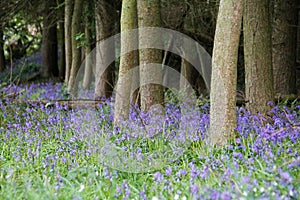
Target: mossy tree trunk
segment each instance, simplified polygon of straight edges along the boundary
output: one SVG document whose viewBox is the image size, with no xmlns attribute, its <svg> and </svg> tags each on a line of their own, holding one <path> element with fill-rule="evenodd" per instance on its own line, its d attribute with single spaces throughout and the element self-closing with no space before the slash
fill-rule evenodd
<svg viewBox="0 0 300 200">
<path fill-rule="evenodd" d="M 141 86 L 140 92 L 141 96 L 141 109 L 144 111 L 148 111 L 153 105 L 162 104 L 163 102 L 162 72 L 163 70 L 147 65 L 153 63 L 162 63 L 162 54 L 161 50 L 155 49 L 139 49 L 140 74 L 140 78 Z M 161 27 L 161 19 L 160 0 L 137 0 L 138 20 L 138 28 L 149 27 Z M 144 46 L 152 42 L 162 42 L 157 36 L 153 37 L 144 31 L 139 31 L 139 45 Z M 146 84 L 148 80 L 153 80 L 154 83 Z"/>
<path fill-rule="evenodd" d="M 120 57 L 119 75 L 118 78 L 117 87 L 114 118 L 115 124 L 118 124 L 119 120 L 128 119 L 129 114 L 130 100 L 130 96 L 132 77 L 130 70 L 134 67 L 138 66 L 138 51 L 132 51 Z M 137 46 L 138 44 L 137 38 L 136 38 L 131 35 L 125 34 L 127 30 L 131 30 L 137 28 L 137 4 L 136 0 L 122 0 L 121 23 L 121 33 L 123 33 L 121 36 L 121 52 L 128 52 L 129 49 L 134 49 L 134 46 Z"/>
<path fill-rule="evenodd" d="M 236 127 L 236 98 L 237 76 L 237 70 L 238 50 L 243 10 L 243 5 L 242 0 L 221 0 L 217 19 L 217 23 L 214 44 L 212 62 L 212 77 L 210 99 L 211 103 L 210 118 L 210 123 L 209 140 L 212 145 L 222 146 L 227 144 L 234 135 L 234 130 Z"/>
<path fill-rule="evenodd" d="M 76 96 L 76 80 L 77 74 L 81 64 L 81 48 L 78 48 L 77 39 L 76 41 L 76 36 L 81 30 L 81 21 L 83 4 L 84 0 L 75 0 L 74 3 L 74 8 L 72 18 L 71 34 L 72 48 L 72 64 L 71 66 L 69 79 L 68 86 L 68 90 L 71 95 Z"/>
<path fill-rule="evenodd" d="M 244 19 L 243 23 L 244 41 L 245 74 L 245 86 L 246 98 L 247 102 L 245 107 L 254 114 L 260 113 L 265 115 L 270 108 L 268 102 L 274 98 L 273 76 L 272 63 L 271 33 L 271 29 L 269 4 L 269 0 L 244 0 Z"/>
</svg>

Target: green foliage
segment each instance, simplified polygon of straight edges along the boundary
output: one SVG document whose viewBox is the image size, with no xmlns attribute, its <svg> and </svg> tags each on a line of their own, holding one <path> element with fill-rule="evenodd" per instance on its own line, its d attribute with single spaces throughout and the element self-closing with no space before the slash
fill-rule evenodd
<svg viewBox="0 0 300 200">
<path fill-rule="evenodd" d="M 278 106 L 281 110 L 284 110 L 285 107 L 288 107 L 293 110 L 296 110 L 298 105 L 300 104 L 300 101 L 293 95 L 289 95 L 291 96 L 288 96 L 285 98 L 281 100 L 279 100 L 276 102 Z"/>
<path fill-rule="evenodd" d="M 80 33 L 82 32 L 78 33 L 77 33 L 75 37 L 75 38 L 77 42 L 77 48 L 84 47 L 88 45 L 89 43 L 90 40 L 91 42 L 91 39 L 94 39 L 94 35 L 89 36 L 89 37 L 84 33 Z"/>
<path fill-rule="evenodd" d="M 77 33 L 75 37 L 75 38 L 77 42 L 77 48 L 83 47 L 87 44 L 85 38 L 85 34 L 83 33 Z"/>
<path fill-rule="evenodd" d="M 18 59 L 23 57 L 27 55 L 30 55 L 36 52 L 40 48 L 41 42 L 41 37 L 40 24 L 39 26 L 40 19 L 34 22 L 27 21 L 22 15 L 22 12 L 16 15 L 8 22 L 3 31 L 4 37 L 4 50 L 6 59 L 9 59 L 11 55 L 13 59 Z"/>
<path fill-rule="evenodd" d="M 173 90 L 169 88 L 166 88 L 165 93 L 164 91 L 164 96 L 165 102 L 170 102 L 168 103 L 178 105 L 179 101 L 178 97 L 179 93 L 180 92 L 176 92 L 176 90 Z"/>
</svg>

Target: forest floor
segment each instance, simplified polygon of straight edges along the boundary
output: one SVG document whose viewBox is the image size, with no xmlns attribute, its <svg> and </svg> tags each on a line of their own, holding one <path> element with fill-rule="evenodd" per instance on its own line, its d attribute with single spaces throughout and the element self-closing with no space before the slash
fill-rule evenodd
<svg viewBox="0 0 300 200">
<path fill-rule="evenodd" d="M 39 83 L 22 84 L 10 86 L 3 81 L 0 85 L 2 92 L 11 91 L 18 95 L 8 96 L 2 95 L 0 105 L 0 199 L 110 199 L 255 199 L 299 199 L 300 177 L 300 101 L 294 101 L 287 105 L 283 102 L 274 105 L 268 118 L 252 115 L 242 107 L 237 107 L 237 138 L 228 146 L 221 148 L 214 148 L 207 145 L 207 136 L 209 128 L 209 102 L 198 101 L 197 109 L 189 109 L 174 102 L 167 103 L 165 115 L 158 118 L 152 118 L 135 107 L 131 109 L 130 119 L 116 129 L 113 123 L 113 101 L 108 100 L 91 108 L 80 108 L 70 109 L 67 105 L 55 104 L 24 104 L 20 100 L 52 100 L 65 98 L 64 84 L 51 81 Z M 31 74 L 31 68 L 26 69 Z"/>
</svg>

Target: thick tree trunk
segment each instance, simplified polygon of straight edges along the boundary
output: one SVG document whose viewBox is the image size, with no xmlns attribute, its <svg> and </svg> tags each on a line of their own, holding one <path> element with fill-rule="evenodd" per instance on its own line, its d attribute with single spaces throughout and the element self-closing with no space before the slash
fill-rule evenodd
<svg viewBox="0 0 300 200">
<path fill-rule="evenodd" d="M 64 20 L 65 38 L 64 36 L 65 44 L 65 68 L 66 66 L 65 73 L 65 81 L 66 85 L 68 85 L 71 67 L 72 65 L 72 41 L 71 34 L 72 36 L 71 29 L 72 20 L 73 10 L 73 6 L 74 0 L 66 0 L 65 3 L 65 16 Z"/>
<path fill-rule="evenodd" d="M 248 110 L 255 114 L 259 113 L 266 114 L 269 109 L 268 102 L 273 100 L 274 94 L 273 79 L 272 60 L 271 37 L 271 28 L 269 12 L 269 0 L 244 0 L 244 20 L 243 24 L 244 34 L 244 46 L 245 68 L 245 79 L 246 100 L 248 101 L 246 104 Z"/>
<path fill-rule="evenodd" d="M 0 72 L 3 72 L 6 68 L 5 63 L 5 59 L 3 45 L 4 45 L 3 36 L 2 30 L 0 30 Z"/>
<path fill-rule="evenodd" d="M 275 93 L 279 93 L 282 95 L 286 95 L 296 93 L 296 58 L 297 24 L 297 19 L 298 15 L 297 10 L 297 0 L 274 0 L 273 4 L 272 21 L 273 28 L 272 31 L 272 54 L 274 82 Z"/>
<path fill-rule="evenodd" d="M 210 125 L 209 140 L 212 145 L 222 146 L 227 144 L 234 135 L 234 130 L 236 127 L 236 98 L 237 76 L 237 70 L 238 50 L 243 10 L 243 5 L 242 0 L 221 0 L 219 9 L 214 44 L 212 62 L 212 78 L 210 98 L 211 103 L 210 118 Z"/>
<path fill-rule="evenodd" d="M 81 25 L 80 27 L 82 12 L 83 0 L 75 0 L 74 5 L 74 10 L 72 18 L 72 27 L 71 31 L 72 45 L 72 62 L 68 86 L 68 90 L 71 95 L 76 96 L 76 80 L 77 74 L 81 64 L 81 48 L 78 48 L 77 45 L 76 34 L 78 34 L 81 30 Z"/>
<path fill-rule="evenodd" d="M 43 23 L 42 44 L 42 66 L 40 70 L 41 76 L 47 78 L 52 76 L 56 77 L 59 75 L 58 66 L 58 48 L 57 35 L 57 31 L 56 22 L 52 20 L 51 13 L 52 12 L 53 12 L 51 8 L 55 6 L 55 2 L 51 1 L 47 1 L 43 15 Z"/>
<path fill-rule="evenodd" d="M 121 119 L 127 119 L 129 115 L 130 99 L 130 95 L 132 79 L 132 75 L 130 72 L 131 68 L 138 66 L 138 51 L 132 51 L 121 56 L 120 61 L 118 81 L 117 84 L 116 97 L 114 119 L 116 125 Z M 136 0 L 123 0 L 122 4 L 121 19 L 121 33 L 124 33 L 121 36 L 121 52 L 128 52 L 128 49 L 133 49 L 137 44 L 137 39 L 132 36 L 124 34 L 126 31 L 137 28 L 137 9 Z"/>
<path fill-rule="evenodd" d="M 104 40 L 115 34 L 115 23 L 116 19 L 115 15 L 116 10 L 114 1 L 108 0 L 97 0 L 96 5 L 95 11 L 96 23 L 96 38 L 97 42 L 96 59 L 96 63 L 95 86 L 95 98 L 97 99 L 105 97 L 107 98 L 111 96 L 113 91 L 114 69 L 114 62 L 107 66 L 103 66 L 103 63 L 107 63 L 107 61 L 111 56 L 115 54 L 114 45 L 110 44 L 107 46 L 101 46 L 101 50 L 99 44 Z M 102 72 L 103 68 L 106 71 Z"/>
<path fill-rule="evenodd" d="M 140 67 L 141 95 L 141 109 L 144 111 L 148 111 L 152 105 L 161 104 L 163 103 L 163 98 L 162 75 L 162 69 L 159 69 L 153 66 L 149 66 L 148 64 L 155 63 L 162 63 L 162 54 L 161 50 L 153 49 L 140 49 L 139 54 Z M 139 28 L 148 27 L 161 27 L 160 0 L 153 0 L 149 1 L 141 0 L 137 0 L 138 20 L 138 24 Z M 159 38 L 153 37 L 144 31 L 139 31 L 139 44 L 142 46 L 146 46 L 145 43 L 148 44 L 152 42 L 161 42 Z M 155 83 L 146 84 L 148 79 Z"/>
</svg>

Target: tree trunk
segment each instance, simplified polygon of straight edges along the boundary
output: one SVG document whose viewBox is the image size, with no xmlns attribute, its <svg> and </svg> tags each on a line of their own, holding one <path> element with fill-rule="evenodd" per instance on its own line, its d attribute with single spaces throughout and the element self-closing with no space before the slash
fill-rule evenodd
<svg viewBox="0 0 300 200">
<path fill-rule="evenodd" d="M 88 2 L 87 0 L 86 5 L 87 15 L 85 19 L 85 30 L 86 44 L 84 49 L 85 51 L 85 65 L 84 69 L 83 86 L 84 89 L 88 89 L 90 85 L 92 80 L 93 70 L 93 59 L 91 55 L 90 54 L 92 50 L 92 41 L 93 43 L 92 36 L 92 20 L 94 20 L 92 16 L 90 15 L 94 14 L 93 6 L 91 6 L 91 2 Z"/>
<path fill-rule="evenodd" d="M 296 58 L 297 24 L 297 19 L 298 15 L 297 10 L 297 0 L 274 0 L 272 9 L 273 9 L 272 23 L 273 27 L 272 32 L 272 56 L 273 66 L 274 84 L 275 92 L 280 94 L 285 95 L 296 93 Z"/>
<path fill-rule="evenodd" d="M 296 55 L 297 59 L 298 69 L 300 69 L 300 65 L 299 67 L 300 61 L 300 43 L 299 45 L 300 37 L 300 9 L 298 12 L 298 16 L 297 21 L 298 19 L 297 24 L 297 57 Z M 298 2 L 298 7 L 300 7 L 300 2 Z"/>
<path fill-rule="evenodd" d="M 64 22 L 60 22 L 59 25 L 59 32 L 61 41 L 60 42 L 60 50 L 59 67 L 59 76 L 61 80 L 64 80 L 66 67 L 66 61 L 65 48 L 65 44 L 64 40 L 65 36 L 64 26 Z"/>
<path fill-rule="evenodd" d="M 183 79 L 183 76 L 186 80 L 186 81 L 181 79 L 180 82 L 180 91 L 185 91 L 186 88 L 189 87 L 190 83 L 191 85 L 193 81 L 193 66 L 188 62 L 184 59 L 182 57 L 181 64 L 181 74 Z"/>
<path fill-rule="evenodd" d="M 198 72 L 193 66 L 193 65 L 182 58 L 181 61 L 181 70 L 180 72 L 182 76 L 181 75 L 180 84 L 180 91 L 181 91 L 185 92 L 188 88 L 188 87 L 192 86 L 199 94 L 206 94 L 205 89 L 206 91 L 206 86 L 204 81 L 202 77 Z M 184 80 L 183 78 L 184 76 Z"/>
<path fill-rule="evenodd" d="M 84 49 L 85 57 L 84 75 L 83 80 L 83 87 L 84 89 L 88 89 L 91 83 L 92 79 L 92 70 L 93 72 L 92 57 L 91 58 L 90 54 L 92 50 L 92 46 L 90 43 L 86 45 Z M 86 36 L 91 37 L 89 27 L 86 26 L 85 28 L 85 32 Z"/>
<path fill-rule="evenodd" d="M 114 56 L 115 52 L 114 45 L 110 44 L 106 46 L 102 45 L 100 49 L 99 43 L 106 39 L 115 34 L 115 14 L 116 10 L 114 1 L 108 0 L 97 0 L 96 5 L 95 11 L 96 23 L 96 38 L 97 42 L 96 57 L 96 63 L 95 86 L 95 98 L 98 99 L 105 97 L 107 98 L 111 96 L 113 91 L 114 69 L 114 62 L 107 66 L 102 65 L 107 62 L 112 55 Z"/>
<path fill-rule="evenodd" d="M 72 39 L 71 34 L 72 36 L 71 29 L 73 10 L 73 6 L 74 0 L 66 0 L 65 3 L 65 16 L 64 20 L 65 38 L 65 78 L 65 82 L 68 87 L 68 85 L 71 67 L 72 65 Z"/>
<path fill-rule="evenodd" d="M 53 12 L 52 7 L 56 6 L 54 1 L 48 1 L 46 2 L 45 3 L 45 7 L 43 15 L 43 23 L 42 44 L 42 66 L 40 70 L 41 74 L 42 77 L 46 77 L 47 78 L 52 76 L 56 77 L 59 75 L 58 66 L 58 52 L 57 31 L 56 22 L 51 19 L 54 17 L 51 17 L 51 12 Z"/>
<path fill-rule="evenodd" d="M 121 119 L 128 119 L 129 114 L 130 100 L 130 95 L 132 79 L 132 75 L 130 71 L 133 67 L 138 66 L 138 51 L 132 51 L 121 56 L 120 61 L 118 81 L 117 84 L 115 108 L 114 119 L 116 125 Z M 124 34 L 126 31 L 137 28 L 137 7 L 136 0 L 123 0 L 122 4 L 121 19 L 121 33 L 123 33 L 121 36 L 121 52 L 128 52 L 129 49 L 133 49 L 137 44 L 137 39 L 132 36 L 126 35 Z"/>
<path fill-rule="evenodd" d="M 72 62 L 68 86 L 68 90 L 71 95 L 76 96 L 76 81 L 77 73 L 80 67 L 81 63 L 81 48 L 78 48 L 77 43 L 76 36 L 81 30 L 81 20 L 82 12 L 83 0 L 75 0 L 74 3 L 74 10 L 72 18 L 72 27 L 71 31 L 72 45 Z"/>
<path fill-rule="evenodd" d="M 296 69 L 296 85 L 297 91 L 296 91 L 299 96 L 300 92 L 300 10 L 298 11 L 297 26 L 297 51 L 296 60 L 297 64 Z M 300 7 L 300 3 L 298 0 L 298 5 L 296 6 Z"/>
<path fill-rule="evenodd" d="M 210 116 L 210 125 L 209 140 L 212 145 L 222 146 L 227 144 L 234 135 L 234 130 L 236 127 L 236 98 L 237 76 L 237 70 L 238 50 L 243 10 L 242 0 L 221 0 L 219 10 L 217 21 L 212 60 L 212 78 L 210 98 L 211 103 Z"/>
<path fill-rule="evenodd" d="M 162 69 L 159 69 L 153 66 L 149 66 L 148 64 L 155 63 L 161 63 L 162 59 L 162 54 L 161 50 L 153 49 L 140 49 L 139 52 L 140 69 L 141 93 L 141 108 L 143 111 L 147 111 L 154 105 L 163 103 L 163 98 L 162 75 Z M 149 27 L 161 27 L 160 0 L 153 0 L 149 1 L 141 0 L 137 0 L 138 20 L 138 28 Z M 144 44 L 148 44 L 152 42 L 161 42 L 159 38 L 155 37 L 155 38 L 143 31 L 139 31 L 139 44 L 142 46 L 147 46 Z M 150 80 L 154 83 L 146 84 Z"/>
<path fill-rule="evenodd" d="M 3 33 L 1 29 L 0 32 L 0 72 L 2 72 L 6 69 L 5 62 L 4 50 L 3 47 L 4 43 L 3 38 Z"/>
<path fill-rule="evenodd" d="M 274 94 L 273 79 L 272 60 L 271 37 L 271 31 L 269 11 L 269 0 L 244 0 L 244 20 L 243 24 L 244 34 L 244 46 L 245 68 L 245 89 L 247 102 L 245 107 L 254 114 L 260 113 L 265 115 L 269 109 L 268 102 L 273 100 Z"/>
</svg>

